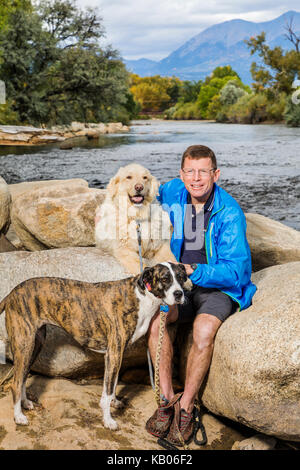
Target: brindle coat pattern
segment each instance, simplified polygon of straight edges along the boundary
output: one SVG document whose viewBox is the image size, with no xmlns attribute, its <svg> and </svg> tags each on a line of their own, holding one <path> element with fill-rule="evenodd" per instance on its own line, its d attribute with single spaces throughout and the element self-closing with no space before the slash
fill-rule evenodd
<svg viewBox="0 0 300 470">
<path fill-rule="evenodd" d="M 190 288 L 183 266 L 171 264 L 172 273 L 167 264 L 159 264 L 151 268 L 146 268 L 142 275 L 116 281 L 94 283 L 51 277 L 29 279 L 16 286 L 0 304 L 0 314 L 5 308 L 7 332 L 14 360 L 14 374 L 12 388 L 15 411 L 21 401 L 24 408 L 33 408 L 32 404 L 26 397 L 25 384 L 28 373 L 40 350 L 45 339 L 46 323 L 61 327 L 68 333 L 82 346 L 105 353 L 105 365 L 104 384 L 105 396 L 111 396 L 113 401 L 117 381 L 124 351 L 135 332 L 138 324 L 141 299 L 150 295 L 144 284 L 149 283 L 154 303 L 148 319 L 148 324 L 168 290 L 175 281 L 179 288 Z M 19 424 L 27 424 L 26 417 L 21 414 L 21 405 L 18 413 L 24 417 L 19 420 Z M 108 410 L 107 421 L 109 421 L 110 415 Z M 108 425 L 113 429 L 117 427 Z M 102 408 L 106 406 L 106 400 Z"/>
</svg>

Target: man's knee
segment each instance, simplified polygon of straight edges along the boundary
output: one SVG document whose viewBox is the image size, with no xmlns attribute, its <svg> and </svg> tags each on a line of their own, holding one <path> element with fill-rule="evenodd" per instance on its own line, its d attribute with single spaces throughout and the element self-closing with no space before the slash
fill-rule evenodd
<svg viewBox="0 0 300 470">
<path fill-rule="evenodd" d="M 222 323 L 218 318 L 211 315 L 205 314 L 201 314 L 196 317 L 194 322 L 193 329 L 193 342 L 196 347 L 201 350 L 208 349 L 212 349 L 214 344 L 215 336 L 218 330 Z"/>
</svg>

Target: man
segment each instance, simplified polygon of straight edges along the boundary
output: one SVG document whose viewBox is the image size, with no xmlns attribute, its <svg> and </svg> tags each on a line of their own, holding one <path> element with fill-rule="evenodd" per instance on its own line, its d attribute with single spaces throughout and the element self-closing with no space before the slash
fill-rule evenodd
<svg viewBox="0 0 300 470">
<path fill-rule="evenodd" d="M 162 396 L 162 404 L 147 423 L 146 430 L 157 437 L 165 437 L 176 445 L 182 445 L 182 441 L 177 431 L 173 418 L 173 404 L 180 399 L 180 422 L 179 429 L 184 440 L 188 442 L 192 434 L 193 426 L 193 406 L 201 385 L 211 363 L 215 335 L 224 320 L 238 309 L 242 310 L 248 307 L 256 290 L 250 279 L 251 273 L 251 258 L 249 246 L 246 237 L 246 223 L 244 214 L 236 201 L 224 190 L 216 184 L 220 175 L 214 152 L 207 147 L 200 145 L 189 146 L 183 154 L 179 179 L 174 179 L 160 187 L 158 199 L 168 213 L 174 229 L 171 241 L 171 249 L 178 262 L 183 263 L 188 274 L 194 285 L 192 291 L 186 295 L 188 301 L 182 306 L 171 307 L 166 319 L 167 324 L 177 320 L 181 322 L 193 320 L 193 342 L 187 360 L 185 385 L 183 394 L 174 397 L 172 382 L 172 362 L 173 350 L 167 327 L 163 338 L 160 362 L 160 381 Z M 148 343 L 151 356 L 154 363 L 159 331 L 159 314 L 151 322 L 148 334 Z"/>
</svg>

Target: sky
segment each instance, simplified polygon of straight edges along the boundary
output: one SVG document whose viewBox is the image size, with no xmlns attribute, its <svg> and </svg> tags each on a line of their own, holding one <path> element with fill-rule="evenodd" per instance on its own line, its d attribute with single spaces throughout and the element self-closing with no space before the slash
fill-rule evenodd
<svg viewBox="0 0 300 470">
<path fill-rule="evenodd" d="M 97 7 L 102 18 L 106 32 L 106 38 L 104 44 L 108 43 L 118 50 L 123 58 L 130 60 L 144 58 L 155 60 L 159 60 L 167 56 L 190 39 L 212 25 L 237 18 L 257 22 L 262 22 L 271 20 L 290 10 L 300 11 L 299 0 L 212 0 L 208 1 L 198 0 L 76 0 L 78 7 Z"/>
</svg>

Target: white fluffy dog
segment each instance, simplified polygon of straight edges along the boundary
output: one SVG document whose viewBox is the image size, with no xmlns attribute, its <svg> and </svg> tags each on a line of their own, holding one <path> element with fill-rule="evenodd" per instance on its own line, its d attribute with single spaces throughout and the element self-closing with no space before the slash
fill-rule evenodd
<svg viewBox="0 0 300 470">
<path fill-rule="evenodd" d="M 117 173 L 110 181 L 107 187 L 106 197 L 103 203 L 96 211 L 95 226 L 95 234 L 96 246 L 115 257 L 125 268 L 128 272 L 135 275 L 140 272 L 140 263 L 137 230 L 137 223 L 139 223 L 141 235 L 141 249 L 144 267 L 167 261 L 176 261 L 170 249 L 171 226 L 168 214 L 162 210 L 156 199 L 159 184 L 156 178 L 145 168 L 138 164 L 131 164 L 119 169 Z"/>
</svg>

